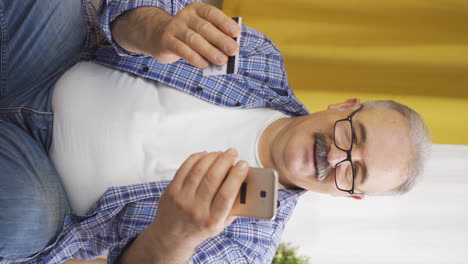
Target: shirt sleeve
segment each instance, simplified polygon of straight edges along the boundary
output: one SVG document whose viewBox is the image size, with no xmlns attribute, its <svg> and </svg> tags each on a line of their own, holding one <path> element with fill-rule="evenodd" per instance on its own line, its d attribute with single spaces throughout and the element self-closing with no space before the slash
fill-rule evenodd
<svg viewBox="0 0 468 264">
<path fill-rule="evenodd" d="M 284 228 L 291 215 L 301 193 L 294 191 L 289 191 L 281 190 L 279 193 L 279 204 L 275 220 L 261 220 L 238 217 L 232 224 L 227 227 L 218 235 L 205 241 L 198 246 L 191 258 L 186 264 L 216 263 L 223 264 L 235 263 L 244 264 L 258 264 L 271 263 L 279 245 Z"/>
<path fill-rule="evenodd" d="M 262 264 L 271 262 L 279 244 L 281 235 L 283 230 L 281 225 L 274 221 L 262 221 L 243 218 L 239 218 L 219 235 L 205 241 L 198 247 L 187 264 L 217 263 L 222 264 L 236 263 L 241 264 Z"/>
<path fill-rule="evenodd" d="M 198 0 L 101 0 L 98 12 L 97 14 L 99 26 L 104 33 L 106 39 L 115 49 L 120 56 L 128 56 L 141 57 L 144 55 L 129 52 L 120 47 L 113 39 L 111 34 L 110 25 L 118 16 L 127 11 L 141 7 L 157 7 L 167 12 L 172 15 L 176 14 L 187 5 L 192 2 L 198 2 Z"/>
<path fill-rule="evenodd" d="M 200 264 L 209 263 L 228 264 L 232 263 L 241 264 L 258 264 L 271 263 L 281 240 L 281 237 L 286 223 L 290 218 L 299 196 L 299 192 L 289 191 L 279 191 L 279 204 L 275 220 L 259 220 L 239 217 L 230 225 L 223 230 L 220 234 L 205 241 L 197 247 L 187 264 Z M 147 214 L 151 215 L 155 212 L 144 211 L 150 207 L 154 207 L 151 200 L 139 202 L 138 206 L 129 205 L 121 217 L 126 220 L 122 222 L 118 221 L 120 227 L 118 228 L 119 232 L 111 235 L 117 242 L 109 249 L 108 263 L 117 263 L 117 260 L 125 249 L 141 231 L 143 226 L 145 227 L 150 224 L 152 217 L 149 218 L 141 217 Z M 135 223 L 129 224 L 128 220 Z M 148 203 L 146 206 L 140 203 Z M 143 220 L 144 223 L 136 223 Z M 129 214 L 130 218 L 124 215 Z M 110 235 L 108 231 L 106 235 Z"/>
<path fill-rule="evenodd" d="M 40 252 L 32 256 L 5 263 L 45 263 L 58 264 L 72 258 L 90 260 L 108 253 L 108 263 L 116 263 L 121 255 L 134 239 L 154 220 L 159 200 L 170 181 L 161 181 L 127 186 L 111 187 L 101 199 L 86 216 L 78 216 L 74 214 L 67 215 L 63 229 L 56 241 Z M 203 242 L 195 251 L 188 263 L 192 264 L 213 263 L 227 263 L 251 264 L 270 263 L 277 249 L 284 226 L 292 212 L 298 197 L 294 192 L 279 191 L 277 218 L 272 221 L 266 221 L 244 218 L 238 218 L 220 234 Z"/>
</svg>

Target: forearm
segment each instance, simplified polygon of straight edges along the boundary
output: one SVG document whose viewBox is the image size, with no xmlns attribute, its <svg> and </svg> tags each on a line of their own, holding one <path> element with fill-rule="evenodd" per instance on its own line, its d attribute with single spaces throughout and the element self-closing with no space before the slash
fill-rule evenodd
<svg viewBox="0 0 468 264">
<path fill-rule="evenodd" d="M 122 254 L 118 262 L 120 264 L 131 264 L 135 263 L 146 264 L 182 264 L 187 262 L 193 253 L 194 247 L 182 244 L 182 243 L 171 244 L 170 239 L 161 238 L 154 235 L 154 231 L 150 230 L 151 226 L 143 231 L 127 248 Z"/>
<path fill-rule="evenodd" d="M 110 26 L 113 38 L 118 45 L 127 51 L 141 54 L 150 55 L 146 51 L 150 50 L 146 45 L 155 41 L 151 39 L 155 32 L 161 31 L 164 26 L 171 20 L 172 16 L 162 9 L 155 7 L 141 7 L 130 10 L 122 14 L 113 21 Z"/>
</svg>

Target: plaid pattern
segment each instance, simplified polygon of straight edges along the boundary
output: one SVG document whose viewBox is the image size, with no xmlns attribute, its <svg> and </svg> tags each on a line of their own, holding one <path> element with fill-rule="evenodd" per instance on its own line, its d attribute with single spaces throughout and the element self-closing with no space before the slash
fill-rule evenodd
<svg viewBox="0 0 468 264">
<path fill-rule="evenodd" d="M 243 108 L 272 108 L 291 116 L 305 115 L 309 113 L 304 105 L 300 103 L 293 93 L 288 83 L 282 56 L 271 40 L 261 33 L 247 26 L 242 27 L 241 47 L 239 55 L 239 65 L 238 74 L 233 75 L 204 77 L 202 70 L 195 67 L 182 60 L 172 64 L 162 64 L 150 57 L 128 53 L 122 49 L 113 41 L 109 26 L 112 21 L 124 11 L 143 6 L 157 6 L 174 15 L 191 1 L 183 0 L 119 0 L 102 1 L 98 14 L 98 20 L 94 19 L 94 12 L 92 8 L 85 9 L 86 16 L 90 18 L 90 29 L 88 35 L 88 46 L 81 59 L 115 68 L 164 83 L 209 102 L 221 106 Z"/>
<path fill-rule="evenodd" d="M 78 216 L 71 213 L 66 216 L 63 229 L 55 243 L 31 257 L 15 261 L 6 261 L 3 263 L 61 263 L 71 258 L 80 259 L 93 259 L 108 253 L 108 263 L 114 263 L 128 244 L 145 228 L 153 221 L 156 214 L 159 200 L 170 181 L 160 181 L 134 185 L 109 188 L 103 197 L 95 205 L 86 216 Z M 279 205 L 276 218 L 272 221 L 257 220 L 245 218 L 238 218 L 218 235 L 205 241 L 198 247 L 188 263 L 192 264 L 199 263 L 271 263 L 273 257 L 280 242 L 280 238 L 285 225 L 293 210 L 299 197 L 303 192 L 288 190 L 280 190 L 278 198 Z"/>
<path fill-rule="evenodd" d="M 149 57 L 128 53 L 112 41 L 109 24 L 124 11 L 143 6 L 156 6 L 174 15 L 191 1 L 183 0 L 102 0 L 97 15 L 89 0 L 82 0 L 84 15 L 88 21 L 88 34 L 86 48 L 82 55 L 82 60 L 94 62 L 167 84 L 216 105 L 241 108 L 273 108 L 291 116 L 308 115 L 307 109 L 297 100 L 288 84 L 283 61 L 279 51 L 266 36 L 246 26 L 242 27 L 241 50 L 239 56 L 239 69 L 237 75 L 202 77 L 202 71 L 181 60 L 169 65 L 162 64 Z M 114 263 L 125 248 L 137 235 L 153 221 L 156 214 L 159 199 L 169 182 L 161 181 L 134 185 L 109 188 L 103 196 L 86 216 L 79 216 L 71 213 L 65 217 L 63 229 L 54 243 L 33 256 L 15 261 L 4 261 L 4 263 L 61 263 L 71 258 L 92 259 L 108 253 L 108 263 Z M 270 263 L 277 249 L 284 226 L 292 212 L 301 192 L 297 191 L 279 190 L 279 205 L 275 221 L 266 221 L 243 218 L 238 218 L 219 235 L 203 242 L 197 249 L 188 263 Z"/>
</svg>

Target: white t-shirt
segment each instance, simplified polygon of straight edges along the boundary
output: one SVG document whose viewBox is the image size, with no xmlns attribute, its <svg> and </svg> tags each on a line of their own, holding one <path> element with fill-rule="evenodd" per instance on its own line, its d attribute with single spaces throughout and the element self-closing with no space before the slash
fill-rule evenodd
<svg viewBox="0 0 468 264">
<path fill-rule="evenodd" d="M 70 69 L 60 78 L 55 87 L 52 100 L 54 115 L 53 140 L 49 154 L 62 180 L 73 211 L 78 214 L 86 214 L 109 187 L 172 179 L 177 169 L 190 154 L 202 151 L 223 151 L 231 147 L 239 149 L 240 159 L 247 160 L 252 167 L 262 167 L 258 157 L 258 141 L 263 130 L 273 121 L 287 116 L 277 111 L 269 109 L 241 109 L 227 108 L 214 105 L 158 82 L 142 78 L 128 73 L 87 62 L 81 62 Z"/>
</svg>

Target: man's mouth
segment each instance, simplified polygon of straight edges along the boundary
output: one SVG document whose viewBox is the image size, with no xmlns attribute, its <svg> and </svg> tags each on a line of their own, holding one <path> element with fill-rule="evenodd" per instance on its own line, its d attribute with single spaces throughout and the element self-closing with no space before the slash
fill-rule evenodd
<svg viewBox="0 0 468 264">
<path fill-rule="evenodd" d="M 307 162 L 314 167 L 315 171 L 317 171 L 316 156 L 316 143 L 314 142 L 308 150 L 307 148 Z"/>
<path fill-rule="evenodd" d="M 329 164 L 327 159 L 329 148 L 326 138 L 323 134 L 319 133 L 315 133 L 314 136 L 315 142 L 314 161 L 316 169 L 316 176 L 318 181 L 323 181 L 327 177 L 329 170 L 329 168 L 330 164 Z"/>
<path fill-rule="evenodd" d="M 316 173 L 317 171 L 317 163 L 316 150 L 317 144 L 318 143 L 314 142 L 313 149 L 313 160 L 312 160 Z"/>
</svg>

